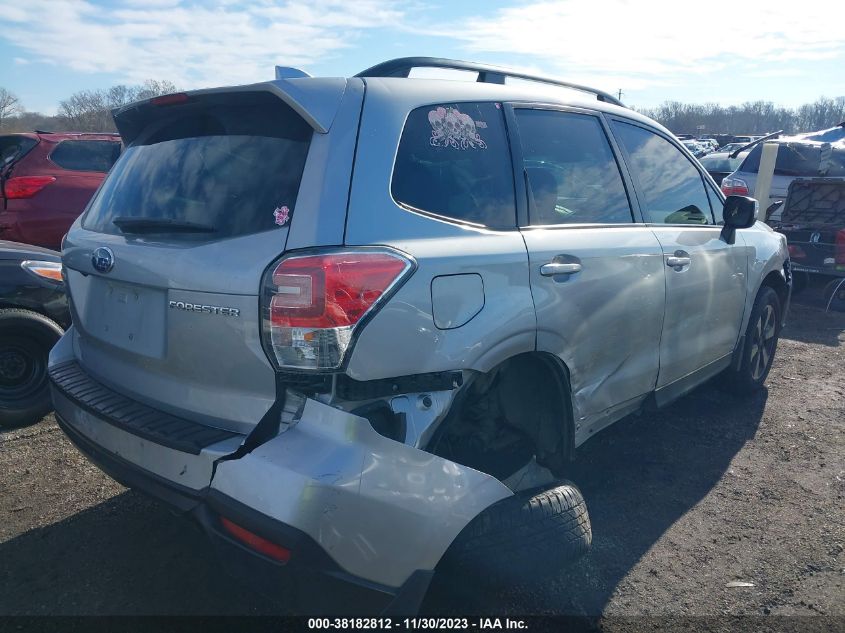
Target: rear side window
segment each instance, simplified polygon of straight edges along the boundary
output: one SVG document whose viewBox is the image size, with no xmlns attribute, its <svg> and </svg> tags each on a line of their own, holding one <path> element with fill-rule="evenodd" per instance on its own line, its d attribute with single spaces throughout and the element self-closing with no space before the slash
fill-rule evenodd
<svg viewBox="0 0 845 633">
<path fill-rule="evenodd" d="M 0 167 L 6 164 L 7 161 L 19 159 L 34 147 L 38 143 L 35 139 L 24 136 L 8 135 L 10 136 L 0 136 Z"/>
<path fill-rule="evenodd" d="M 701 174 L 687 157 L 675 146 L 663 137 L 642 127 L 618 121 L 612 121 L 613 131 L 627 152 L 629 167 L 639 186 L 639 193 L 645 217 L 650 223 L 665 224 L 691 224 L 700 225 L 713 224 L 709 201 Z"/>
<path fill-rule="evenodd" d="M 61 168 L 74 171 L 99 172 L 108 172 L 120 154 L 121 146 L 120 142 L 89 140 L 66 140 L 60 142 L 50 154 L 50 160 Z"/>
<path fill-rule="evenodd" d="M 515 199 L 512 166 L 501 106 L 495 103 L 460 103 L 427 106 L 413 110 L 408 116 L 399 146 L 391 186 L 394 200 L 407 208 L 478 225 L 496 228 L 513 228 L 515 224 Z"/>
<path fill-rule="evenodd" d="M 213 240 L 268 230 L 287 224 L 292 216 L 310 142 L 312 131 L 305 121 L 278 98 L 263 92 L 213 97 L 181 106 L 170 106 L 151 122 L 124 152 L 106 179 L 83 220 L 83 228 L 106 233 L 128 233 L 166 234 L 172 238 Z"/>
<path fill-rule="evenodd" d="M 525 170 L 531 190 L 530 221 L 531 225 L 545 225 L 579 223 L 631 223 L 633 218 L 620 171 L 600 122 L 595 116 L 546 110 L 516 109 Z"/>
</svg>

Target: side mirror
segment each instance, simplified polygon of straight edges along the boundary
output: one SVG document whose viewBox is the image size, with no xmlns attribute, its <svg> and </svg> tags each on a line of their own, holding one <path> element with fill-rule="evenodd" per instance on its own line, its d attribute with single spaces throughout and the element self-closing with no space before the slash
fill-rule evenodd
<svg viewBox="0 0 845 633">
<path fill-rule="evenodd" d="M 759 212 L 759 203 L 753 198 L 742 196 L 731 195 L 726 198 L 723 209 L 724 227 L 722 231 L 722 236 L 728 244 L 733 244 L 735 240 L 735 233 L 737 229 L 750 228 L 757 220 Z"/>
</svg>

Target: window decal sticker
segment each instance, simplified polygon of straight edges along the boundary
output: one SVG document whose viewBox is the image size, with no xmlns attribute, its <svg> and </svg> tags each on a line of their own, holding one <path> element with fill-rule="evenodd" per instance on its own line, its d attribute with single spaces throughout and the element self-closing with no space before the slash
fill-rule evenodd
<svg viewBox="0 0 845 633">
<path fill-rule="evenodd" d="M 275 223 L 280 226 L 286 225 L 289 219 L 290 215 L 290 209 L 286 206 L 280 206 L 275 209 L 274 212 Z"/>
<path fill-rule="evenodd" d="M 432 131 L 430 139 L 430 144 L 435 147 L 450 147 L 463 150 L 470 149 L 486 149 L 487 145 L 478 133 L 476 123 L 469 115 L 462 113 L 456 108 L 451 107 L 445 108 L 441 106 L 428 113 L 428 118 Z"/>
</svg>

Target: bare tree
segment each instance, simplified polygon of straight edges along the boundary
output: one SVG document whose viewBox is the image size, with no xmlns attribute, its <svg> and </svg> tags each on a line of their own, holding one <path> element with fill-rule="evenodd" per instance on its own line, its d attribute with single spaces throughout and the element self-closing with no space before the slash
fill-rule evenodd
<svg viewBox="0 0 845 633">
<path fill-rule="evenodd" d="M 3 129 L 9 118 L 23 111 L 19 98 L 5 88 L 0 87 L 0 129 Z"/>
<path fill-rule="evenodd" d="M 764 101 L 747 102 L 739 106 L 721 106 L 717 104 L 685 104 L 678 102 L 666 102 L 654 108 L 642 109 L 643 113 L 655 119 L 674 132 L 680 134 L 697 134 L 703 128 L 706 134 L 761 134 L 784 129 L 788 133 L 806 132 L 831 127 L 845 121 L 845 96 L 832 99 L 822 97 L 813 103 L 790 109 Z"/>
</svg>

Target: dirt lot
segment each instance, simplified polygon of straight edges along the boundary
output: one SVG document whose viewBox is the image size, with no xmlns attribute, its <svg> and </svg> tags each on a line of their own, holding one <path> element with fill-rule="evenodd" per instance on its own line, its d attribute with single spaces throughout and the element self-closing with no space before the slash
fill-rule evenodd
<svg viewBox="0 0 845 633">
<path fill-rule="evenodd" d="M 519 578 L 517 586 L 499 595 L 469 595 L 447 579 L 438 579 L 423 608 L 428 612 L 603 614 L 607 616 L 756 614 L 845 615 L 845 316 L 794 305 L 766 390 L 748 401 L 729 396 L 709 384 L 658 414 L 624 420 L 584 445 L 571 476 L 582 488 L 591 514 L 595 544 L 591 556 L 550 582 L 538 585 Z M 272 605 L 219 572 L 199 531 L 146 498 L 122 488 L 87 463 L 68 442 L 50 417 L 33 427 L 0 434 L 0 614 L 258 614 L 284 611 L 284 604 Z M 752 587 L 726 588 L 731 580 L 753 583 Z"/>
</svg>

